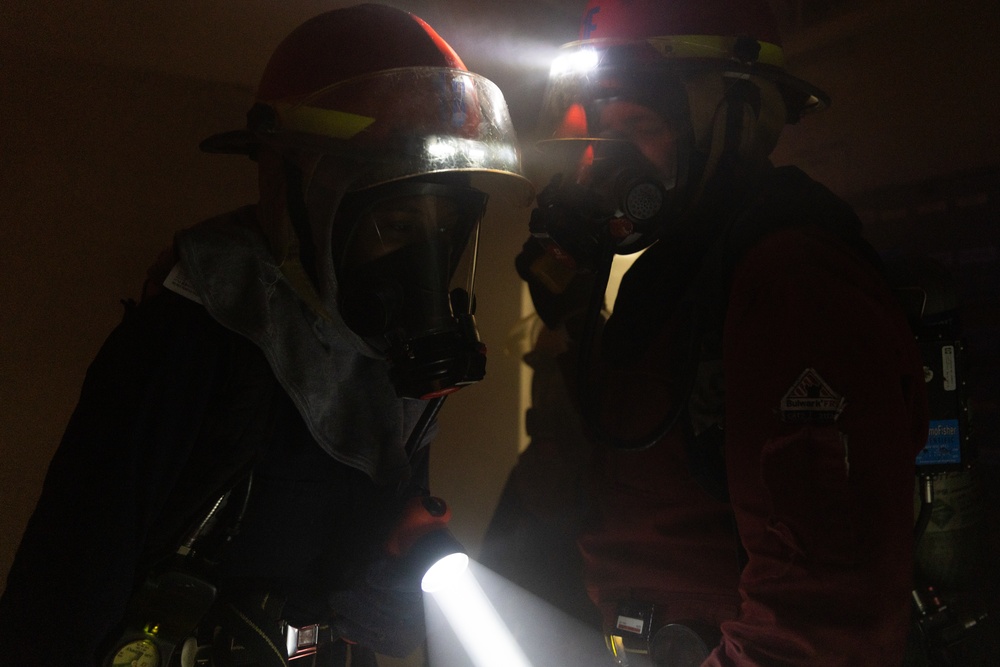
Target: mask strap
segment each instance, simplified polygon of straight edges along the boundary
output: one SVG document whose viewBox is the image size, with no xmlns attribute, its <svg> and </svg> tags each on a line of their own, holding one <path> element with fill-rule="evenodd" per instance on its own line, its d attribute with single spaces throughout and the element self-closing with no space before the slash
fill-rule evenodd
<svg viewBox="0 0 1000 667">
<path fill-rule="evenodd" d="M 286 207 L 296 240 L 291 252 L 287 254 L 280 267 L 282 273 L 302 300 L 307 304 L 314 313 L 327 320 L 332 319 L 322 302 L 317 291 L 319 284 L 317 273 L 316 251 L 309 222 L 305 200 L 303 175 L 301 169 L 287 158 L 283 162 L 286 185 Z"/>
<path fill-rule="evenodd" d="M 298 256 L 304 270 L 314 285 L 318 285 L 316 270 L 316 251 L 309 222 L 305 199 L 303 175 L 301 169 L 290 160 L 284 158 L 283 162 L 286 184 L 286 202 L 288 214 L 295 233 L 298 239 Z"/>
</svg>

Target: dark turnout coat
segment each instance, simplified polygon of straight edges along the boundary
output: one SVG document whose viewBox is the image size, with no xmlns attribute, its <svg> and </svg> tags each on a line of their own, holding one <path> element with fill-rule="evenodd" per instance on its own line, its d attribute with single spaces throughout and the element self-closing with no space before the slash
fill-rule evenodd
<svg viewBox="0 0 1000 667">
<path fill-rule="evenodd" d="M 221 591 L 256 590 L 280 591 L 291 600 L 285 610 L 293 622 L 316 624 L 329 616 L 324 593 L 346 587 L 380 549 L 400 507 L 399 488 L 378 486 L 365 474 L 336 461 L 317 446 L 292 402 L 277 382 L 261 352 L 251 342 L 216 323 L 201 306 L 169 291 L 129 307 L 122 322 L 110 335 L 88 370 L 78 403 L 48 471 L 41 497 L 22 539 L 0 605 L 0 662 L 25 666 L 92 667 L 115 639 L 131 593 L 149 569 L 172 555 L 182 537 L 225 491 L 253 470 L 253 492 L 239 532 L 213 575 Z M 415 462 L 414 484 L 427 477 L 425 464 Z"/>
<path fill-rule="evenodd" d="M 542 363 L 540 349 L 529 355 L 540 388 L 527 422 L 534 438 L 512 474 L 488 535 L 483 558 L 517 580 L 572 583 L 571 572 L 600 612 L 605 630 L 617 627 L 620 607 L 654 607 L 653 627 L 674 622 L 708 630 L 709 667 L 900 665 L 910 620 L 914 461 L 927 436 L 927 409 L 921 358 L 908 322 L 861 233 L 860 222 L 841 200 L 794 168 L 773 169 L 753 196 L 700 249 L 661 242 L 646 251 L 627 274 L 602 339 L 603 367 L 590 378 L 599 391 L 590 412 L 600 414 L 599 427 L 623 444 L 640 443 L 676 416 L 673 428 L 646 447 L 622 451 L 565 424 L 565 406 L 576 390 L 552 390 L 558 363 Z M 530 531 L 549 532 L 537 542 L 575 546 L 547 578 L 505 547 L 505 541 L 531 545 Z M 563 601 L 580 615 L 579 595 L 542 589 L 549 600 Z"/>
</svg>

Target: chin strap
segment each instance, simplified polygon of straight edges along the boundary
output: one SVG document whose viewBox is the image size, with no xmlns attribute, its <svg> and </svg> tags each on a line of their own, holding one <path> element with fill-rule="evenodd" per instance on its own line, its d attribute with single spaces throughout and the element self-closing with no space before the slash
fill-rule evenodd
<svg viewBox="0 0 1000 667">
<path fill-rule="evenodd" d="M 283 158 L 283 165 L 286 188 L 286 210 L 294 233 L 287 253 L 280 266 L 281 272 L 297 294 L 309 307 L 312 311 L 324 319 L 330 321 L 331 317 L 319 296 L 316 285 L 320 285 L 316 271 L 317 263 L 316 250 L 309 221 L 305 198 L 304 180 L 301 169 L 290 160 Z"/>
<path fill-rule="evenodd" d="M 761 111 L 761 91 L 757 85 L 746 79 L 735 79 L 728 83 L 725 94 L 716 107 L 713 117 L 709 150 L 705 158 L 705 163 L 696 183 L 692 183 L 692 195 L 688 204 L 688 210 L 696 208 L 710 183 L 720 174 L 732 175 L 742 168 L 747 156 L 748 142 L 752 140 L 753 126 Z"/>
</svg>

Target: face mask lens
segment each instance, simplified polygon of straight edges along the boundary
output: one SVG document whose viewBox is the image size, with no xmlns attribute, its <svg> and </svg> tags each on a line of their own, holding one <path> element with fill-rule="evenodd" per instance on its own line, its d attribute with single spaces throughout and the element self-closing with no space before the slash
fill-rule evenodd
<svg viewBox="0 0 1000 667">
<path fill-rule="evenodd" d="M 359 207 L 354 228 L 343 247 L 338 274 L 340 309 L 346 323 L 374 347 L 386 353 L 393 366 L 392 374 L 400 394 L 420 397 L 438 390 L 469 383 L 467 369 L 483 365 L 470 363 L 481 347 L 471 316 L 470 297 L 455 299 L 454 294 L 471 294 L 478 224 L 485 205 L 485 194 L 471 188 L 419 182 L 395 185 L 384 197 L 373 196 L 367 205 Z"/>
<path fill-rule="evenodd" d="M 378 204 L 362 217 L 355 233 L 354 240 L 345 259 L 345 270 L 349 271 L 367 263 L 415 245 L 429 245 L 435 248 L 443 263 L 441 270 L 449 277 L 456 264 L 472 224 L 477 220 L 478 216 L 464 209 L 461 203 L 450 197 L 433 195 L 413 195 L 393 198 Z"/>
<path fill-rule="evenodd" d="M 677 136 L 675 128 L 656 112 L 642 105 L 625 101 L 615 100 L 599 105 L 599 134 L 605 141 L 596 141 L 595 165 L 603 163 L 619 166 L 628 165 L 651 179 L 655 179 L 669 188 L 675 183 L 677 169 Z"/>
</svg>

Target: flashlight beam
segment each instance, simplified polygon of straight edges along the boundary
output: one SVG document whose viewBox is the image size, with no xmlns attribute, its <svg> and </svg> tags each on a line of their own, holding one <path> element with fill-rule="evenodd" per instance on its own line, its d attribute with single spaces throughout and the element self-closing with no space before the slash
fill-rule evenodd
<svg viewBox="0 0 1000 667">
<path fill-rule="evenodd" d="M 454 578 L 454 583 L 429 593 L 439 607 L 460 642 L 476 667 L 533 667 L 522 650 L 491 604 L 470 570 L 466 570 Z"/>
</svg>

